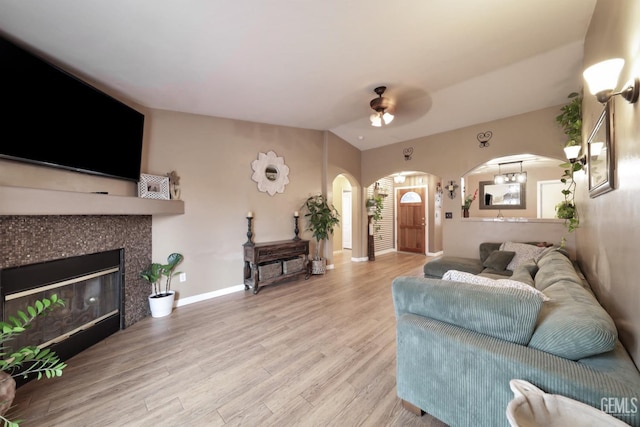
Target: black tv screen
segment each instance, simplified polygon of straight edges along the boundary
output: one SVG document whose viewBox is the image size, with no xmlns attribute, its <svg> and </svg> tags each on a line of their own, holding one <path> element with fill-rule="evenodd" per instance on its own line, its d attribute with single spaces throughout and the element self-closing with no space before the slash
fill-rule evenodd
<svg viewBox="0 0 640 427">
<path fill-rule="evenodd" d="M 128 106 L 4 38 L 0 37 L 0 101 L 3 105 L 0 122 L 0 157 L 72 170 L 85 173 L 135 181 L 139 180 L 143 139 L 144 115 Z"/>
</svg>

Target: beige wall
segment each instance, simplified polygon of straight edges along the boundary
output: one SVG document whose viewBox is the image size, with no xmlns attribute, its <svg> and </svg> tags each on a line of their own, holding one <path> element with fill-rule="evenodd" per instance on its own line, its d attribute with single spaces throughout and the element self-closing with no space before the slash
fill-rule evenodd
<svg viewBox="0 0 640 427">
<path fill-rule="evenodd" d="M 554 120 L 560 111 L 560 105 L 528 113 L 392 145 L 364 151 L 362 155 L 362 181 L 369 184 L 378 177 L 402 170 L 413 170 L 425 172 L 442 178 L 443 185 L 452 180 L 460 184 L 460 178 L 479 165 L 495 158 L 518 154 L 528 153 L 552 158 L 563 159 L 564 133 Z M 442 249 L 445 254 L 462 256 L 467 253 L 477 254 L 476 237 L 466 238 L 458 232 L 463 228 L 474 236 L 483 236 L 487 227 L 487 222 L 472 221 L 461 226 L 461 192 L 459 187 L 454 199 L 449 198 L 446 190 L 442 198 Z M 572 252 L 574 251 L 574 234 L 566 235 L 565 229 L 552 220 L 518 228 L 518 232 L 506 223 L 495 224 L 494 240 L 520 240 L 523 236 L 528 240 L 538 240 L 534 237 L 543 230 L 548 241 L 559 245 L 563 237 L 567 237 L 567 244 Z M 493 135 L 488 147 L 480 149 L 476 134 L 491 130 Z M 413 159 L 406 161 L 403 155 L 403 148 L 413 147 Z M 452 212 L 453 219 L 443 219 L 446 212 Z M 468 244 L 460 243 L 461 238 Z M 432 222 L 437 223 L 435 216 Z"/>
<path fill-rule="evenodd" d="M 600 301 L 612 315 L 618 327 L 621 340 L 633 357 L 636 365 L 640 367 L 640 283 L 637 264 L 640 254 L 638 243 L 640 239 L 639 215 L 640 209 L 640 104 L 631 105 L 620 97 L 615 97 L 614 146 L 616 165 L 614 182 L 615 190 L 592 199 L 588 196 L 586 175 L 579 174 L 576 200 L 581 219 L 580 227 L 577 231 L 578 260 Z M 630 78 L 640 76 L 640 51 L 637 44 L 640 39 L 640 1 L 598 0 L 586 37 L 584 57 L 585 68 L 599 61 L 621 56 L 627 61 L 619 79 L 619 88 Z M 583 105 L 583 140 L 587 137 L 603 107 L 587 91 Z"/>
<path fill-rule="evenodd" d="M 339 194 L 334 197 L 333 180 L 340 175 L 346 179 L 351 187 L 352 195 L 352 258 L 362 261 L 367 259 L 367 241 L 366 228 L 367 220 L 365 206 L 366 189 L 362 184 L 360 179 L 361 173 L 361 151 L 330 132 L 326 132 L 326 174 L 327 190 L 330 201 L 335 201 Z M 330 260 L 332 259 L 332 251 L 341 249 L 341 244 L 334 244 L 335 236 L 330 239 L 324 255 Z"/>
<path fill-rule="evenodd" d="M 175 169 L 181 178 L 182 198 L 185 202 L 185 215 L 153 218 L 153 258 L 161 260 L 173 251 L 180 251 L 186 256 L 180 270 L 187 272 L 187 282 L 175 285 L 180 298 L 203 294 L 241 284 L 243 280 L 242 244 L 247 240 L 247 212 L 252 211 L 254 215 L 253 225 L 254 241 L 259 242 L 290 239 L 294 236 L 293 211 L 302 211 L 301 206 L 308 196 L 321 192 L 323 139 L 323 132 L 164 111 L 153 111 L 148 117 L 151 123 L 150 137 L 149 173 L 162 174 Z M 257 185 L 251 178 L 253 171 L 250 163 L 257 158 L 259 152 L 265 153 L 271 150 L 283 158 L 290 171 L 284 193 L 269 194 L 258 190 Z M 306 221 L 302 216 L 300 226 L 301 230 L 306 230 Z M 302 238 L 312 238 L 309 232 L 301 231 Z M 315 243 L 312 239 L 312 253 Z"/>
</svg>

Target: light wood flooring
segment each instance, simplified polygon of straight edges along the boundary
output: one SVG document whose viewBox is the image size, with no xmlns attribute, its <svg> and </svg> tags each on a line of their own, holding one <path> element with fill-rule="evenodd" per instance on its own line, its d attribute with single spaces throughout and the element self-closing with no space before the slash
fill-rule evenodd
<svg viewBox="0 0 640 427">
<path fill-rule="evenodd" d="M 263 287 L 256 296 L 248 290 L 178 308 L 168 317 L 155 319 L 149 317 L 117 333 L 70 359 L 62 377 L 31 382 L 18 389 L 11 416 L 25 420 L 22 427 L 72 426 L 348 426 L 418 426 L 443 427 L 442 423 L 428 416 L 419 417 L 404 409 L 396 395 L 395 319 L 391 295 L 391 280 L 398 275 L 421 276 L 426 256 L 396 252 L 379 256 L 372 262 L 351 263 L 349 250 L 335 256 L 335 268 L 324 275 Z"/>
</svg>

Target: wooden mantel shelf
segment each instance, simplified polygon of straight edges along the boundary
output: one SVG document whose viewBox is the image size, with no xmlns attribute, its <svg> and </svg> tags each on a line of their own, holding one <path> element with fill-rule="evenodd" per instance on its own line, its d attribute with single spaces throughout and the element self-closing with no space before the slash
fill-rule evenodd
<svg viewBox="0 0 640 427">
<path fill-rule="evenodd" d="M 175 215 L 184 214 L 184 202 L 180 200 L 159 200 L 134 197 L 40 189 L 5 186 L 0 186 L 0 215 L 151 215 Z"/>
</svg>

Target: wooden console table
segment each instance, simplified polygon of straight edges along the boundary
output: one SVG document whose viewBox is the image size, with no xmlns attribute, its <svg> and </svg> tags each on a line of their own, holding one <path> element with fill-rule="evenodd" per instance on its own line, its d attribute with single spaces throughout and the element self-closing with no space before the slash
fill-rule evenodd
<svg viewBox="0 0 640 427">
<path fill-rule="evenodd" d="M 309 240 L 296 239 L 291 240 L 257 243 L 248 243 L 243 245 L 244 257 L 244 280 L 245 290 L 253 288 L 253 294 L 257 294 L 261 286 L 264 286 L 303 275 L 308 279 L 310 275 L 309 266 Z M 297 257 L 302 257 L 302 262 L 300 267 L 294 271 L 282 272 L 274 277 L 260 278 L 260 268 L 268 265 L 272 262 L 281 263 L 288 261 Z"/>
</svg>

